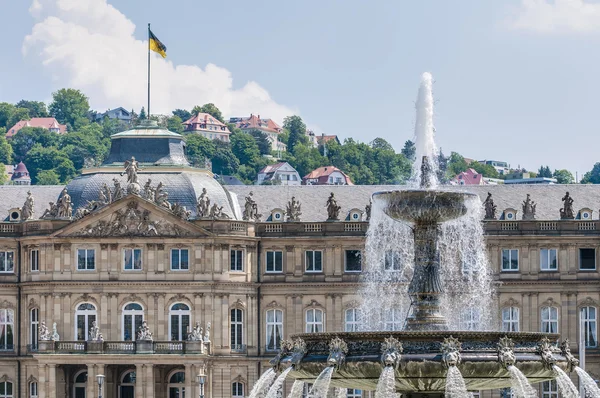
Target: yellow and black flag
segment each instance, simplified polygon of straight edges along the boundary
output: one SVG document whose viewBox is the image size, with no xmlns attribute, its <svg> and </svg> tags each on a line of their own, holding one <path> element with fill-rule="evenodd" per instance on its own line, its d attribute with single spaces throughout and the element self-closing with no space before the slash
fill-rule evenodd
<svg viewBox="0 0 600 398">
<path fill-rule="evenodd" d="M 149 30 L 149 49 L 155 52 L 160 54 L 163 58 L 166 58 L 166 51 L 167 49 L 165 45 L 154 35 L 150 29 Z"/>
</svg>

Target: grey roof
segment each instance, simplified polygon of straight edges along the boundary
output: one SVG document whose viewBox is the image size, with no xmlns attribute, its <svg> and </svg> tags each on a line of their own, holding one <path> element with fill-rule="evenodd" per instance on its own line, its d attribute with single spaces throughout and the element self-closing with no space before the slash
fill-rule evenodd
<svg viewBox="0 0 600 398">
<path fill-rule="evenodd" d="M 20 185 L 0 185 L 0 220 L 7 220 L 9 210 L 13 208 L 21 208 L 26 200 L 28 191 L 31 191 L 34 199 L 34 217 L 39 218 L 49 206 L 49 202 L 55 203 L 64 186 L 60 185 L 44 186 L 42 185 L 38 186 L 34 185 L 30 186 Z"/>
<path fill-rule="evenodd" d="M 237 193 L 242 209 L 246 197 L 251 190 L 254 194 L 254 198 L 264 221 L 268 217 L 273 209 L 278 208 L 285 210 L 287 202 L 294 196 L 301 202 L 302 208 L 301 221 L 323 221 L 327 220 L 326 202 L 330 193 L 334 191 L 337 202 L 341 207 L 340 218 L 344 219 L 351 209 L 356 208 L 363 210 L 370 200 L 372 193 L 379 191 L 403 189 L 407 186 L 373 185 L 336 186 L 264 186 L 227 186 L 227 190 Z M 528 193 L 537 204 L 536 213 L 536 220 L 556 220 L 560 218 L 559 212 L 565 192 L 569 191 L 574 201 L 574 208 L 575 216 L 581 208 L 589 208 L 594 210 L 593 218 L 598 220 L 598 210 L 600 206 L 600 185 L 556 185 L 506 185 L 462 186 L 446 186 L 442 189 L 465 191 L 477 194 L 483 202 L 490 191 L 497 207 L 498 218 L 504 209 L 513 208 L 517 210 L 517 219 L 520 220 L 522 215 L 522 204 Z"/>
</svg>

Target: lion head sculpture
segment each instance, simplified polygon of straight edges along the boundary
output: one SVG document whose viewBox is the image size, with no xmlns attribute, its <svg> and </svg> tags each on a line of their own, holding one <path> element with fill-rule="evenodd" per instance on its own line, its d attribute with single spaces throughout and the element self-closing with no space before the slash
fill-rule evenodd
<svg viewBox="0 0 600 398">
<path fill-rule="evenodd" d="M 504 368 L 508 368 L 509 366 L 513 366 L 516 362 L 516 357 L 514 353 L 514 342 L 506 336 L 499 340 L 497 346 L 498 360 Z"/>
<path fill-rule="evenodd" d="M 300 364 L 307 352 L 307 348 L 306 344 L 304 340 L 300 338 L 296 338 L 293 342 L 291 357 L 290 361 L 292 366 L 296 369 L 300 369 Z"/>
<path fill-rule="evenodd" d="M 441 349 L 442 353 L 442 361 L 443 365 L 447 368 L 459 365 L 461 361 L 461 356 L 460 351 L 462 346 L 458 339 L 451 336 L 444 339 Z"/>
<path fill-rule="evenodd" d="M 403 351 L 403 344 L 395 338 L 391 336 L 384 340 L 381 346 L 381 361 L 384 367 L 388 366 L 392 366 L 396 369 L 398 369 L 400 365 L 401 359 L 401 355 Z"/>
<path fill-rule="evenodd" d="M 579 365 L 579 360 L 576 358 L 574 356 L 571 352 L 570 347 L 570 343 L 568 339 L 565 339 L 561 344 L 561 352 L 563 356 L 567 359 L 568 363 L 568 371 L 571 372 Z"/>
<path fill-rule="evenodd" d="M 330 341 L 329 346 L 330 353 L 327 359 L 327 364 L 336 368 L 339 368 L 344 365 L 348 348 L 347 343 L 339 337 L 335 337 Z"/>
<path fill-rule="evenodd" d="M 283 339 L 280 343 L 280 349 L 276 356 L 272 359 L 269 362 L 273 369 L 277 371 L 281 371 L 281 361 L 290 354 L 293 346 L 291 341 Z"/>
<path fill-rule="evenodd" d="M 537 349 L 541 357 L 544 367 L 549 370 L 552 370 L 556 363 L 556 359 L 553 355 L 553 349 L 552 345 L 550 341 L 546 336 L 540 342 Z"/>
</svg>

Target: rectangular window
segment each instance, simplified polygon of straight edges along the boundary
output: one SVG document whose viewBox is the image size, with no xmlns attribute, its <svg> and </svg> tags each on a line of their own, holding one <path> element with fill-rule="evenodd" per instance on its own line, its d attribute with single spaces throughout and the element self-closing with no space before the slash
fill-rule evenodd
<svg viewBox="0 0 600 398">
<path fill-rule="evenodd" d="M 391 251 L 391 250 L 385 252 L 384 263 L 384 270 L 387 271 L 400 271 L 401 269 L 401 264 L 400 253 L 396 251 Z"/>
<path fill-rule="evenodd" d="M 266 251 L 266 272 L 271 273 L 278 273 L 282 272 L 283 267 L 282 263 L 283 255 L 283 251 Z"/>
<path fill-rule="evenodd" d="M 230 270 L 233 271 L 239 271 L 239 272 L 243 271 L 243 250 L 231 250 L 230 253 Z"/>
<path fill-rule="evenodd" d="M 95 249 L 77 249 L 77 270 L 95 270 Z"/>
<path fill-rule="evenodd" d="M 322 272 L 322 251 L 306 251 L 306 272 Z"/>
<path fill-rule="evenodd" d="M 502 331 L 513 332 L 519 332 L 519 309 L 516 307 L 507 307 L 502 309 Z"/>
<path fill-rule="evenodd" d="M 347 389 L 346 396 L 348 398 L 361 398 L 362 396 L 362 390 L 358 389 Z"/>
<path fill-rule="evenodd" d="M 243 313 L 241 309 L 231 309 L 231 350 L 236 351 L 243 351 Z"/>
<path fill-rule="evenodd" d="M 171 249 L 171 270 L 189 270 L 189 254 L 188 249 Z"/>
<path fill-rule="evenodd" d="M 142 253 L 141 249 L 126 248 L 124 251 L 124 270 L 142 270 Z"/>
<path fill-rule="evenodd" d="M 579 248 L 579 256 L 580 270 L 596 270 L 596 258 L 595 249 L 591 248 Z"/>
<path fill-rule="evenodd" d="M 33 272 L 38 272 L 39 270 L 39 250 L 37 249 L 33 249 L 28 253 L 30 254 L 29 259 L 30 257 L 30 271 Z"/>
<path fill-rule="evenodd" d="M 36 307 L 30 310 L 30 342 L 32 350 L 36 350 L 38 346 L 39 321 L 39 311 Z"/>
<path fill-rule="evenodd" d="M 266 312 L 266 351 L 274 351 L 279 350 L 281 341 L 283 334 L 283 311 L 276 309 L 271 309 Z"/>
<path fill-rule="evenodd" d="M 360 319 L 360 310 L 357 308 L 350 308 L 345 311 L 345 332 L 352 332 L 359 331 Z"/>
<path fill-rule="evenodd" d="M 546 381 L 542 383 L 542 398 L 558 398 L 559 396 L 558 388 L 556 380 L 552 380 L 550 381 Z"/>
<path fill-rule="evenodd" d="M 362 268 L 362 254 L 361 250 L 345 250 L 345 272 L 361 272 Z"/>
<path fill-rule="evenodd" d="M 319 333 L 324 331 L 324 312 L 319 309 L 308 309 L 306 312 L 305 333 Z"/>
<path fill-rule="evenodd" d="M 37 398 L 38 396 L 38 386 L 37 382 L 31 382 L 29 385 L 29 398 Z"/>
<path fill-rule="evenodd" d="M 0 273 L 13 273 L 14 271 L 14 252 L 12 251 L 2 251 L 4 252 L 0 252 Z"/>
<path fill-rule="evenodd" d="M 554 307 L 541 307 L 541 332 L 548 333 L 558 333 L 558 308 Z"/>
<path fill-rule="evenodd" d="M 519 267 L 518 258 L 518 249 L 502 249 L 502 271 L 518 271 Z"/>
<path fill-rule="evenodd" d="M 544 249 L 540 249 L 540 269 L 543 271 L 556 271 L 558 267 L 557 260 L 557 249 L 548 249 L 542 248 Z"/>
<path fill-rule="evenodd" d="M 584 329 L 585 343 L 587 348 L 592 348 L 597 347 L 597 324 L 596 307 L 591 307 L 582 307 L 580 311 L 581 323 Z"/>
</svg>

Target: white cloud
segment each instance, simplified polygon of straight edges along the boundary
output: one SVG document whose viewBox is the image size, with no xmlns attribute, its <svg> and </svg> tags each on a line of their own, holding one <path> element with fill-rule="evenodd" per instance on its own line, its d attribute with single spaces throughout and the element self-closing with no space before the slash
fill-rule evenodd
<svg viewBox="0 0 600 398">
<path fill-rule="evenodd" d="M 560 33 L 565 32 L 586 33 L 600 30 L 600 4 L 587 2 L 583 0 L 521 0 L 520 6 L 515 9 L 513 15 L 509 18 L 508 23 L 511 28 L 523 30 L 528 30 L 540 33 Z"/>
<path fill-rule="evenodd" d="M 31 15 L 38 20 L 23 43 L 23 53 L 27 57 L 41 63 L 51 75 L 56 88 L 71 87 L 82 89 L 90 98 L 91 106 L 100 111 L 118 106 L 137 110 L 146 104 L 147 80 L 147 41 L 136 40 L 133 35 L 136 26 L 123 14 L 104 0 L 33 0 L 30 10 Z M 152 80 L 151 107 L 152 113 L 167 114 L 177 108 L 191 109 L 195 105 L 213 102 L 227 115 L 248 115 L 252 112 L 281 121 L 284 117 L 298 112 L 274 101 L 266 90 L 257 83 L 252 81 L 237 89 L 233 87 L 233 79 L 229 70 L 210 63 L 203 68 L 195 65 L 175 65 L 170 61 L 152 53 Z"/>
</svg>

